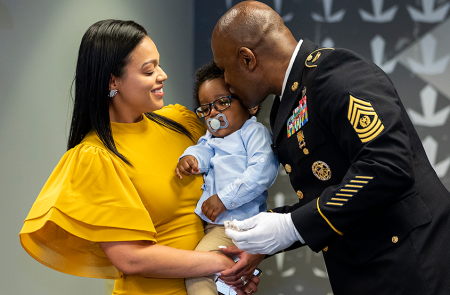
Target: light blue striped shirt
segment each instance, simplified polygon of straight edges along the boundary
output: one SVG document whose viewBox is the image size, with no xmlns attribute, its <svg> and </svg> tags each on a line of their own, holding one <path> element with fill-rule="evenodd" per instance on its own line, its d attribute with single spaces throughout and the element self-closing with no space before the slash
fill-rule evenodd
<svg viewBox="0 0 450 295">
<path fill-rule="evenodd" d="M 197 159 L 199 168 L 204 177 L 203 193 L 194 212 L 207 222 L 212 223 L 201 211 L 201 205 L 211 196 L 216 193 L 227 209 L 216 218 L 215 224 L 223 224 L 225 220 L 235 219 L 240 220 L 247 219 L 261 212 L 265 212 L 267 208 L 266 201 L 268 195 L 267 190 L 274 182 L 278 173 L 279 163 L 271 148 L 272 137 L 268 129 L 256 121 L 256 117 L 252 117 L 245 122 L 241 129 L 223 138 L 216 138 L 209 131 L 199 139 L 197 145 L 189 147 L 180 158 L 187 155 L 192 155 Z"/>
</svg>

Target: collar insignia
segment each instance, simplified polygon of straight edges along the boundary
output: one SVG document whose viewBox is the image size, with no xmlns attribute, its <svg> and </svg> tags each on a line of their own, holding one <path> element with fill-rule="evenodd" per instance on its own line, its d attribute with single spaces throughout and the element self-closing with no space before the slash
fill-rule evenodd
<svg viewBox="0 0 450 295">
<path fill-rule="evenodd" d="M 321 52 L 321 51 L 326 50 L 334 50 L 334 48 L 322 48 L 314 51 L 309 55 L 305 61 L 305 66 L 310 68 L 313 67 L 317 67 L 317 64 L 315 64 L 319 59 L 322 53 Z"/>
</svg>

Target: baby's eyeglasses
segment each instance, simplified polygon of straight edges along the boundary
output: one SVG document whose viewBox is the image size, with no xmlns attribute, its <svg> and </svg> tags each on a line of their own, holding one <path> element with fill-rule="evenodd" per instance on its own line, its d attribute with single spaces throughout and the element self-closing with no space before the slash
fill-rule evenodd
<svg viewBox="0 0 450 295">
<path fill-rule="evenodd" d="M 236 99 L 238 98 L 234 95 L 229 95 L 218 98 L 214 101 L 210 103 L 204 104 L 194 110 L 198 118 L 202 118 L 207 116 L 211 113 L 211 108 L 213 107 L 218 111 L 220 112 L 225 110 L 231 106 L 231 101 L 232 99 Z"/>
</svg>

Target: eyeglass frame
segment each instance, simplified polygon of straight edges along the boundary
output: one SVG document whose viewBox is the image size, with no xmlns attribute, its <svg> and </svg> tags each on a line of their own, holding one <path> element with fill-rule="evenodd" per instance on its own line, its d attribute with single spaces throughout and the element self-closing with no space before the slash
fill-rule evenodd
<svg viewBox="0 0 450 295">
<path fill-rule="evenodd" d="M 212 102 L 200 105 L 200 106 L 194 109 L 195 114 L 196 114 L 199 119 L 204 118 L 210 115 L 213 106 L 216 110 L 216 111 L 221 112 L 227 109 L 231 106 L 231 102 L 233 98 L 234 99 L 239 100 L 237 96 L 233 94 L 229 94 L 231 95 L 222 96 L 218 98 Z M 230 99 L 230 103 L 229 104 L 226 108 L 219 110 L 215 104 L 218 101 L 223 98 L 227 98 Z M 202 107 L 203 106 L 207 106 L 209 107 L 209 111 L 208 114 L 207 114 L 202 117 L 199 116 L 197 112 L 198 109 Z"/>
</svg>

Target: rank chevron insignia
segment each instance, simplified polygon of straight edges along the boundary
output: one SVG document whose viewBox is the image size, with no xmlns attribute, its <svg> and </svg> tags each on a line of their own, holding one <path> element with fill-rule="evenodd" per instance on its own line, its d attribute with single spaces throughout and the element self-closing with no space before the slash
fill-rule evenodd
<svg viewBox="0 0 450 295">
<path fill-rule="evenodd" d="M 370 141 L 375 138 L 384 130 L 384 126 L 381 121 L 371 104 L 372 103 L 353 97 L 355 96 L 350 95 L 350 99 L 348 113 L 348 119 L 362 142 L 365 143 Z"/>
</svg>

